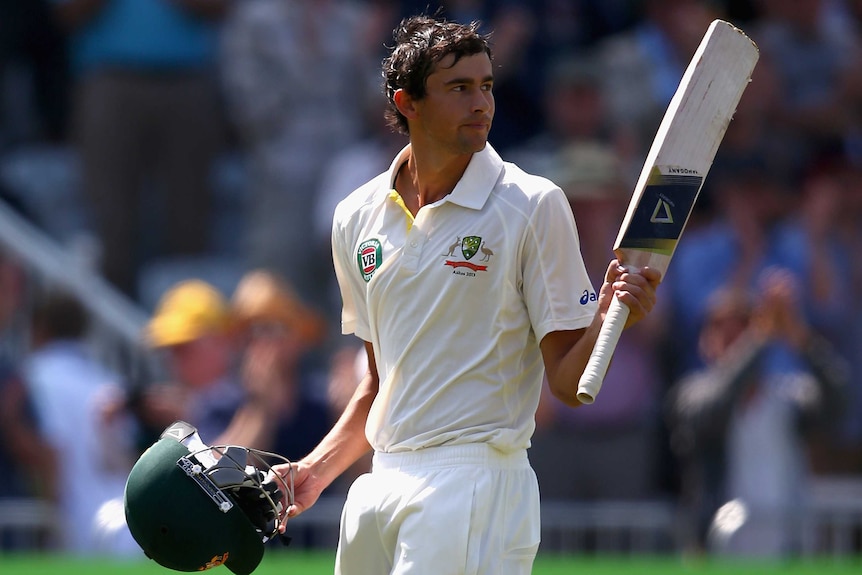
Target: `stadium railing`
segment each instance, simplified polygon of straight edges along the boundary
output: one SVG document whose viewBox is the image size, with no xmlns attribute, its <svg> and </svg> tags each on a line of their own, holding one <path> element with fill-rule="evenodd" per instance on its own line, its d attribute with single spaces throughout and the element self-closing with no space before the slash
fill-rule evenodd
<svg viewBox="0 0 862 575">
<path fill-rule="evenodd" d="M 53 505 L 45 501 L 27 498 L 0 498 L 0 550 L 30 551 L 51 549 L 55 547 L 57 542 L 57 527 L 56 512 Z"/>
<path fill-rule="evenodd" d="M 803 554 L 827 554 L 836 557 L 862 553 L 862 478 L 849 476 L 836 477 L 819 477 L 812 483 L 811 492 L 812 505 L 810 510 L 808 524 L 803 543 Z"/>
<path fill-rule="evenodd" d="M 99 275 L 92 271 L 72 247 L 63 245 L 28 221 L 4 202 L 0 202 L 0 249 L 16 257 L 24 268 L 29 290 L 50 284 L 66 290 L 79 299 L 93 319 L 93 339 L 94 347 L 104 363 L 135 380 L 158 368 L 155 356 L 144 346 L 141 336 L 147 317 L 143 309 L 114 288 Z M 7 330 L 5 337 L 21 340 L 3 342 L 7 347 L 20 348 L 28 335 L 25 323 L 20 330 Z M 27 310 L 18 310 L 21 314 Z"/>
</svg>

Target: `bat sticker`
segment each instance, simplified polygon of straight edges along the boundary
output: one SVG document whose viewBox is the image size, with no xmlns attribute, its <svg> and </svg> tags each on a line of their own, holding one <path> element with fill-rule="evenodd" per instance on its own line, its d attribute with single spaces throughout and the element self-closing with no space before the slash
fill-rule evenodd
<svg viewBox="0 0 862 575">
<path fill-rule="evenodd" d="M 682 233 L 688 216 L 692 209 L 704 180 L 701 176 L 689 175 L 662 174 L 656 169 L 650 177 L 644 190 L 642 198 L 619 245 L 620 249 L 636 249 L 671 255 Z"/>
</svg>

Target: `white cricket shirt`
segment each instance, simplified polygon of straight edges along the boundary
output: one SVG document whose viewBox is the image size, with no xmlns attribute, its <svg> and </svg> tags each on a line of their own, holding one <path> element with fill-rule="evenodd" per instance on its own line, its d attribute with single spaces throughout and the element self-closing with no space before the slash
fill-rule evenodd
<svg viewBox="0 0 862 575">
<path fill-rule="evenodd" d="M 527 448 L 534 428 L 544 368 L 538 342 L 550 331 L 581 329 L 590 324 L 597 307 L 595 293 L 583 264 L 573 215 L 563 192 L 548 179 L 527 174 L 513 164 L 503 161 L 489 143 L 474 156 L 452 194 L 420 209 L 414 220 L 392 188 L 399 168 L 409 155 L 409 145 L 395 158 L 389 170 L 356 190 L 339 204 L 334 215 L 332 237 L 334 265 L 343 300 L 342 332 L 372 342 L 381 384 L 367 421 L 365 434 L 375 451 L 396 452 L 446 444 L 485 442 L 505 452 Z"/>
</svg>

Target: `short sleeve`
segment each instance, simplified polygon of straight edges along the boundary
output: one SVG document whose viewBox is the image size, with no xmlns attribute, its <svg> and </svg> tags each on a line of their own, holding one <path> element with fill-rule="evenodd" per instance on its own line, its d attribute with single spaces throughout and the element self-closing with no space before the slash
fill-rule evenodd
<svg viewBox="0 0 862 575">
<path fill-rule="evenodd" d="M 539 197 L 530 218 L 522 251 L 523 291 L 531 323 L 539 341 L 549 332 L 582 329 L 589 325 L 597 310 L 597 298 L 582 257 L 577 229 L 572 211 L 561 189 L 555 187 Z"/>
</svg>

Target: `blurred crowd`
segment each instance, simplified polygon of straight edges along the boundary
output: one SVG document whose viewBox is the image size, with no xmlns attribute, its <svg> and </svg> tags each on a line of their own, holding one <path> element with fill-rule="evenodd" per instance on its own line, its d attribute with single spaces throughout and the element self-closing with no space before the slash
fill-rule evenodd
<svg viewBox="0 0 862 575">
<path fill-rule="evenodd" d="M 40 227 L 49 219 L 6 177 L 32 150 L 60 150 L 73 161 L 81 228 L 92 239 L 95 270 L 152 317 L 140 338 L 165 367 L 157 380 L 141 383 L 109 370 L 87 352 L 87 317 L 80 302 L 59 290 L 26 288 L 24 262 L 4 253 L 0 261 L 0 329 L 30 334 L 27 346 L 7 346 L 0 361 L 0 497 L 36 496 L 57 502 L 63 524 L 96 527 L 66 529 L 65 550 L 127 553 L 126 542 L 106 541 L 108 504 L 121 495 L 125 473 L 153 435 L 178 418 L 197 426 L 206 442 L 251 445 L 297 459 L 313 446 L 339 414 L 364 368 L 357 343 L 340 337 L 340 307 L 329 251 L 331 215 L 339 199 L 387 167 L 405 141 L 384 126 L 380 65 L 393 28 L 404 15 L 441 8 L 454 21 L 481 21 L 493 40 L 497 110 L 490 140 L 504 158 L 555 181 L 570 199 L 588 269 L 597 285 L 651 141 L 684 69 L 711 20 L 722 17 L 741 27 L 760 47 L 760 61 L 731 123 L 659 294 L 658 311 L 623 336 L 596 404 L 571 411 L 548 395 L 539 407 L 532 457 L 545 499 L 602 500 L 672 499 L 685 512 L 687 549 L 708 550 L 717 515 L 729 501 L 745 505 L 748 529 L 722 541 L 726 549 L 778 555 L 799 551 L 796 513 L 805 508 L 808 483 L 817 476 L 862 477 L 862 377 L 862 306 L 854 296 L 862 290 L 862 2 L 855 0 L 29 0 L 0 0 L 0 200 Z M 153 273 L 173 269 L 159 285 Z"/>
</svg>

